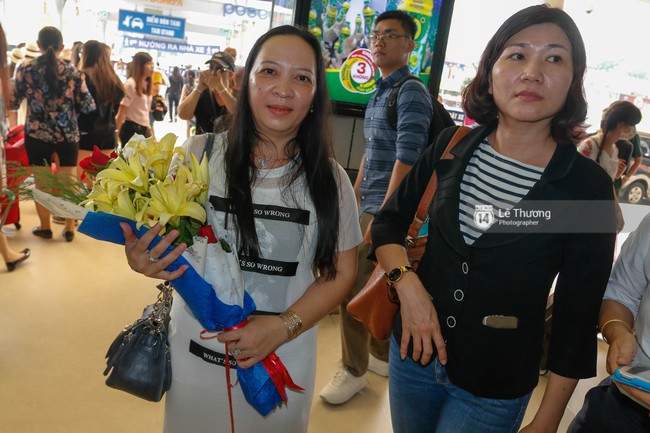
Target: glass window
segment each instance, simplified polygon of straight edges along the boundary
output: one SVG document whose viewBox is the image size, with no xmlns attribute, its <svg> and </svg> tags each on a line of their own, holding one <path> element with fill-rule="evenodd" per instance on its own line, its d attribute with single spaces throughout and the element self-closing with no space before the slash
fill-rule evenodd
<svg viewBox="0 0 650 433">
<path fill-rule="evenodd" d="M 647 60 L 648 22 L 650 18 L 650 3 L 643 0 L 621 0 L 614 2 L 603 0 L 564 0 L 564 9 L 574 20 L 578 26 L 585 42 L 588 67 L 585 82 L 585 88 L 589 109 L 587 123 L 591 125 L 589 132 L 595 132 L 600 122 L 602 110 L 615 100 L 628 100 L 636 104 L 643 112 L 643 121 L 636 127 L 639 131 L 650 132 L 650 64 Z M 518 10 L 531 5 L 543 3 L 539 1 L 517 0 L 496 0 L 488 2 L 481 0 L 456 0 L 453 14 L 441 83 L 440 92 L 444 105 L 462 117 L 461 91 L 474 76 L 483 50 L 489 39 L 506 18 Z"/>
</svg>

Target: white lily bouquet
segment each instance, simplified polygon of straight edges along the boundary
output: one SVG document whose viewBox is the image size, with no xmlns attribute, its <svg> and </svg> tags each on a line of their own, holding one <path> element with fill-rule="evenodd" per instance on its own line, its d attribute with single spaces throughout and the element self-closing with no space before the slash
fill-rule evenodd
<svg viewBox="0 0 650 433">
<path fill-rule="evenodd" d="M 158 143 L 153 139 L 136 136 L 128 142 L 122 151 L 116 158 L 109 160 L 107 167 L 97 172 L 94 185 L 87 199 L 80 204 L 89 210 L 122 216 L 136 222 L 137 229 L 143 226 L 150 228 L 159 223 L 162 227 L 161 236 L 175 228 L 181 233 L 174 244 L 184 242 L 190 247 L 206 220 L 205 206 L 209 179 L 207 157 L 200 162 L 190 153 L 190 161 L 185 160 L 186 154 L 182 149 L 174 147 L 177 136 L 168 133 Z M 177 163 L 174 174 L 169 170 L 173 155 L 177 155 Z"/>
<path fill-rule="evenodd" d="M 177 136 L 168 133 L 159 142 L 136 134 L 124 147 L 121 153 L 112 159 L 101 160 L 102 155 L 98 155 L 101 162 L 93 164 L 96 169 L 94 186 L 86 199 L 79 204 L 86 209 L 98 213 L 116 215 L 135 221 L 138 230 L 151 228 L 157 224 L 162 226 L 161 237 L 173 229 L 178 230 L 180 234 L 173 244 L 185 243 L 188 247 L 183 256 L 200 276 L 212 284 L 218 297 L 228 304 L 242 306 L 244 289 L 237 257 L 225 240 L 217 237 L 212 226 L 205 226 L 207 218 L 205 208 L 209 184 L 208 159 L 204 155 L 199 162 L 194 154 L 175 146 Z M 208 261 L 212 266 L 206 268 Z"/>
</svg>

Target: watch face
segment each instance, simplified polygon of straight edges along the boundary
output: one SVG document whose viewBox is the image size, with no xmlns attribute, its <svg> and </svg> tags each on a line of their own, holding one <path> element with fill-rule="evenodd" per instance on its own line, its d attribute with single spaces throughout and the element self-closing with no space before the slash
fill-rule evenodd
<svg viewBox="0 0 650 433">
<path fill-rule="evenodd" d="M 400 278 L 402 274 L 402 270 L 400 268 L 396 268 L 392 270 L 391 270 L 388 276 L 389 281 L 394 282 L 398 281 Z"/>
</svg>

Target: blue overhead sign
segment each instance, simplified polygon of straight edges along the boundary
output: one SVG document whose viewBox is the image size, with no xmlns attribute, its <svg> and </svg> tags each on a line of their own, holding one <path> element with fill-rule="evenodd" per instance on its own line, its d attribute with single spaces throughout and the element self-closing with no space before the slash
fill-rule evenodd
<svg viewBox="0 0 650 433">
<path fill-rule="evenodd" d="M 152 50 L 203 55 L 210 57 L 215 52 L 221 51 L 221 47 L 218 45 L 197 45 L 164 41 L 151 40 L 146 38 L 142 39 L 127 37 L 123 37 L 123 47 L 128 48 L 134 48 L 147 51 Z"/>
<path fill-rule="evenodd" d="M 157 15 L 125 10 L 119 10 L 118 30 L 123 31 L 177 39 L 183 39 L 185 35 L 185 19 L 168 16 Z"/>
</svg>

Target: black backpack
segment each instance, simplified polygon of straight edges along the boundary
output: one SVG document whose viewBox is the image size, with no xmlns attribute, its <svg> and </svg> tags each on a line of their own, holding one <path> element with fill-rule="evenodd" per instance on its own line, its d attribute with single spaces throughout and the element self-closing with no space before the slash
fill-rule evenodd
<svg viewBox="0 0 650 433">
<path fill-rule="evenodd" d="M 432 144 L 438 136 L 441 131 L 448 127 L 456 125 L 455 123 L 443 105 L 434 96 L 430 94 L 433 111 L 433 117 L 429 126 L 428 140 L 427 145 Z M 397 112 L 397 102 L 399 90 L 404 83 L 410 80 L 416 80 L 421 81 L 418 77 L 411 75 L 407 75 L 401 79 L 392 86 L 391 92 L 388 98 L 386 116 L 393 129 L 397 131 L 397 123 L 398 119 Z"/>
</svg>

